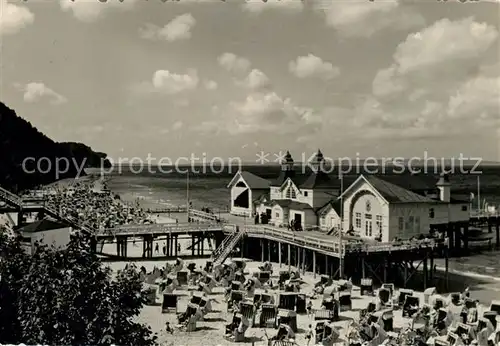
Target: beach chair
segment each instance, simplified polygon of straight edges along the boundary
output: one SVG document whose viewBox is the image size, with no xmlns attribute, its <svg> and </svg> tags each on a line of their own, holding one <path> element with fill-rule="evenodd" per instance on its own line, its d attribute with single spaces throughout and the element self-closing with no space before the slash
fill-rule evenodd
<svg viewBox="0 0 500 346">
<path fill-rule="evenodd" d="M 338 300 L 339 308 L 340 312 L 352 310 L 352 304 L 351 293 L 346 291 L 340 291 L 342 292 L 338 292 Z"/>
<path fill-rule="evenodd" d="M 316 309 L 318 310 L 314 310 L 314 320 L 317 321 L 321 321 L 325 320 L 333 322 L 339 320 L 338 310 L 336 309 L 332 310 L 326 309 Z"/>
<path fill-rule="evenodd" d="M 203 298 L 203 296 L 201 292 L 194 292 L 193 295 L 190 300 L 190 303 L 197 305 L 199 305 Z"/>
<path fill-rule="evenodd" d="M 437 294 L 437 290 L 435 287 L 431 287 L 424 290 L 424 304 L 430 304 L 431 298 L 433 295 Z"/>
<path fill-rule="evenodd" d="M 149 306 L 157 304 L 156 303 L 157 288 L 153 286 L 152 286 L 145 288 L 146 301 L 145 305 L 149 305 Z"/>
<path fill-rule="evenodd" d="M 319 321 L 316 323 L 315 330 L 315 344 L 319 344 L 322 343 L 324 335 L 325 326 L 326 322 L 324 321 Z"/>
<path fill-rule="evenodd" d="M 398 307 L 402 308 L 406 299 L 406 296 L 413 296 L 414 291 L 409 289 L 400 289 L 399 292 L 397 304 Z"/>
<path fill-rule="evenodd" d="M 488 319 L 492 324 L 495 330 L 497 327 L 497 319 L 498 313 L 495 311 L 491 311 L 491 310 L 489 311 L 485 311 L 483 314 L 483 318 Z"/>
<path fill-rule="evenodd" d="M 445 336 L 445 338 L 437 337 L 434 340 L 434 345 L 437 346 L 451 346 L 449 342 Z"/>
<path fill-rule="evenodd" d="M 200 300 L 199 306 L 202 308 L 204 308 L 205 312 L 208 313 L 212 311 L 211 299 L 210 301 L 210 299 L 206 297 L 202 297 L 201 302 Z"/>
<path fill-rule="evenodd" d="M 235 273 L 234 280 L 232 281 L 238 281 L 242 283 L 242 284 L 246 281 L 245 274 L 244 276 L 243 272 L 239 271 Z"/>
<path fill-rule="evenodd" d="M 387 332 L 392 332 L 394 329 L 394 315 L 392 309 L 384 309 L 386 310 L 381 310 L 371 313 L 369 321 L 371 324 L 371 322 L 376 323 L 381 326 L 382 329 Z"/>
<path fill-rule="evenodd" d="M 386 288 L 380 288 L 378 291 L 378 299 L 382 307 L 393 307 L 393 302 L 392 295 L 390 290 Z"/>
<path fill-rule="evenodd" d="M 282 284 L 284 284 L 284 282 L 290 279 L 290 272 L 288 271 L 280 271 L 279 275 L 279 279 L 278 283 L 281 285 Z"/>
<path fill-rule="evenodd" d="M 262 283 L 268 282 L 271 277 L 271 272 L 269 271 L 261 271 L 259 272 L 254 272 L 253 275 L 256 278 Z"/>
<path fill-rule="evenodd" d="M 278 309 L 283 309 L 295 311 L 297 299 L 297 293 L 291 292 L 281 292 L 279 296 Z"/>
<path fill-rule="evenodd" d="M 454 346 L 458 346 L 459 344 L 460 339 L 459 335 L 456 334 L 452 332 L 448 332 L 446 340 L 449 344 L 449 345 Z"/>
<path fill-rule="evenodd" d="M 232 263 L 236 265 L 236 269 L 241 271 L 243 274 L 245 267 L 246 269 L 246 263 L 249 262 L 245 259 L 241 258 L 234 258 L 233 260 L 232 258 Z"/>
<path fill-rule="evenodd" d="M 188 277 L 189 273 L 187 271 L 181 270 L 182 271 L 178 271 L 176 275 L 177 281 L 179 285 L 180 286 L 187 285 L 188 283 Z"/>
<path fill-rule="evenodd" d="M 361 280 L 360 290 L 360 294 L 363 295 L 373 295 L 373 290 L 374 292 L 373 285 L 373 280 L 370 278 L 365 278 Z"/>
<path fill-rule="evenodd" d="M 461 297 L 460 293 L 454 292 L 455 293 L 450 293 L 449 297 L 450 303 L 456 306 L 460 305 L 461 301 Z"/>
<path fill-rule="evenodd" d="M 255 315 L 255 307 L 253 303 L 246 302 L 242 301 L 241 303 L 240 301 L 240 312 L 242 316 L 243 316 L 253 323 Z"/>
<path fill-rule="evenodd" d="M 325 346 L 332 346 L 338 339 L 340 335 L 340 334 L 337 328 L 331 323 L 326 323 L 324 327 L 323 338 L 323 342 L 321 343 Z"/>
<path fill-rule="evenodd" d="M 296 343 L 291 341 L 281 340 L 273 340 L 271 343 L 272 346 L 296 346 Z"/>
<path fill-rule="evenodd" d="M 277 314 L 277 310 L 275 305 L 271 304 L 262 304 L 260 311 L 259 322 L 259 326 L 262 328 L 273 328 L 276 324 Z"/>
<path fill-rule="evenodd" d="M 296 305 L 295 310 L 297 313 L 298 314 L 303 314 L 307 313 L 306 306 L 306 295 L 304 294 L 298 294 L 296 300 Z"/>
<path fill-rule="evenodd" d="M 415 296 L 405 295 L 405 300 L 402 307 L 402 313 L 403 317 L 411 317 L 419 310 L 420 304 L 419 298 Z"/>
<path fill-rule="evenodd" d="M 291 328 L 293 332 L 297 333 L 297 316 L 295 311 L 291 310 L 284 309 L 280 309 L 278 310 L 277 319 L 277 325 L 282 324 L 287 324 Z"/>
<path fill-rule="evenodd" d="M 162 309 L 162 313 L 174 312 L 177 313 L 177 307 L 178 297 L 176 294 L 168 293 L 163 293 Z"/>
<path fill-rule="evenodd" d="M 242 288 L 243 284 L 239 281 L 232 281 L 231 284 L 231 290 L 234 291 L 241 291 L 243 287 Z"/>
<path fill-rule="evenodd" d="M 457 335 L 461 336 L 463 335 L 467 335 L 470 340 L 473 340 L 475 337 L 474 328 L 470 325 L 463 323 L 458 323 L 456 328 L 455 329 L 454 333 Z"/>
<path fill-rule="evenodd" d="M 233 309 L 233 304 L 239 304 L 243 299 L 245 295 L 245 293 L 244 291 L 236 290 L 235 291 L 231 291 L 230 298 L 228 301 L 227 309 L 229 310 Z"/>
<path fill-rule="evenodd" d="M 393 296 L 395 291 L 395 287 L 393 283 L 383 283 L 381 287 L 381 288 L 386 289 L 388 289 L 390 292 L 391 296 Z"/>
<path fill-rule="evenodd" d="M 491 302 L 489 309 L 489 311 L 495 311 L 499 316 L 500 314 L 500 302 L 499 300 L 495 300 Z"/>
</svg>

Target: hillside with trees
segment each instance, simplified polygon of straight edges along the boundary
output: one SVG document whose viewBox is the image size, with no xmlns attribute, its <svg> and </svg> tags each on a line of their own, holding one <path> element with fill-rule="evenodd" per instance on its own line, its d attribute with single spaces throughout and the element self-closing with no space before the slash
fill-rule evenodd
<svg viewBox="0 0 500 346">
<path fill-rule="evenodd" d="M 75 177 L 78 173 L 78 169 L 83 163 L 85 168 L 105 166 L 109 167 L 110 163 L 106 158 L 106 154 L 94 151 L 86 145 L 79 143 L 67 142 L 59 143 L 54 141 L 36 129 L 31 123 L 16 115 L 15 111 L 0 102 L 0 186 L 16 192 L 53 182 L 59 179 Z M 56 172 L 56 159 L 66 159 L 70 164 L 67 170 L 63 167 L 63 171 Z M 23 167 L 26 157 L 31 159 Z M 36 161 L 43 163 L 37 169 Z M 47 158 L 42 161 L 38 161 L 42 158 Z"/>
</svg>

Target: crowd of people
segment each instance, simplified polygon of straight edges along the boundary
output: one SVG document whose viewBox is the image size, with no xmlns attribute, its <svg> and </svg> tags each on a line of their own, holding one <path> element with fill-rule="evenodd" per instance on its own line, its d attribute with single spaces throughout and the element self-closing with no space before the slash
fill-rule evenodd
<svg viewBox="0 0 500 346">
<path fill-rule="evenodd" d="M 154 223 L 154 219 L 144 210 L 140 207 L 138 201 L 133 205 L 129 205 L 120 200 L 119 196 L 114 195 L 105 187 L 105 183 L 101 189 L 95 189 L 95 181 L 93 184 L 83 183 L 76 183 L 67 187 L 56 189 L 53 188 L 45 194 L 46 199 L 46 203 L 60 214 L 76 220 L 81 224 L 94 229 L 106 229 L 128 224 L 147 224 Z"/>
</svg>

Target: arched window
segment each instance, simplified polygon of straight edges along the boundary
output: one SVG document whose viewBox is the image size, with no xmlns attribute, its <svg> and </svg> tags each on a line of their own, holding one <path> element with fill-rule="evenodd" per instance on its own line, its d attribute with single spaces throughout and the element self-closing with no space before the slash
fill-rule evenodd
<svg viewBox="0 0 500 346">
<path fill-rule="evenodd" d="M 289 189 L 293 190 L 291 192 L 291 197 L 292 199 L 296 199 L 297 197 L 295 189 L 291 188 Z"/>
<path fill-rule="evenodd" d="M 286 197 L 287 199 L 291 199 L 292 197 L 291 193 L 293 192 L 291 192 L 292 188 L 290 187 L 288 187 L 286 191 Z"/>
</svg>

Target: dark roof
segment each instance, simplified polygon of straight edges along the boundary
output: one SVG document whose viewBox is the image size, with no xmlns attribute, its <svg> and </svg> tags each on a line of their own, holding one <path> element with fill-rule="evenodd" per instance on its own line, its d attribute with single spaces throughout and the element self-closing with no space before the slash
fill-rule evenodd
<svg viewBox="0 0 500 346">
<path fill-rule="evenodd" d="M 256 191 L 252 191 L 253 202 L 262 202 L 264 198 L 268 199 L 269 201 L 269 193 L 263 190 L 258 190 Z"/>
<path fill-rule="evenodd" d="M 299 187 L 305 189 L 326 188 L 339 188 L 341 182 L 333 181 L 327 174 L 320 170 L 316 173 L 314 172 L 310 174 L 307 178 Z"/>
<path fill-rule="evenodd" d="M 300 179 L 305 179 L 303 178 L 304 174 L 298 174 L 293 170 L 286 171 L 282 170 L 277 178 L 270 183 L 270 186 L 280 186 L 289 178 L 291 178 L 294 182 L 296 185 L 295 181 L 297 180 L 300 181 Z"/>
<path fill-rule="evenodd" d="M 31 223 L 17 230 L 18 232 L 29 233 L 43 232 L 44 231 L 59 229 L 63 228 L 70 227 L 70 225 L 62 222 L 53 220 L 51 219 L 45 218 L 45 219 Z"/>
<path fill-rule="evenodd" d="M 434 176 L 421 174 L 411 174 L 408 173 L 404 174 L 379 174 L 375 176 L 378 178 L 408 190 L 419 193 L 426 191 L 432 191 L 436 190 L 436 184 L 437 180 Z"/>
<path fill-rule="evenodd" d="M 402 187 L 394 184 L 375 176 L 364 176 L 367 181 L 390 203 L 422 203 L 436 202 L 436 200 L 416 193 Z"/>
<path fill-rule="evenodd" d="M 282 207 L 286 207 L 290 209 L 299 210 L 313 209 L 309 204 L 285 199 L 281 199 L 279 200 L 275 200 L 272 202 L 272 206 L 273 205 L 277 204 Z"/>
<path fill-rule="evenodd" d="M 249 187 L 249 188 L 253 190 L 257 189 L 269 189 L 270 183 L 271 182 L 267 180 L 247 171 L 240 171 L 240 174 Z"/>
<path fill-rule="evenodd" d="M 324 209 L 329 206 L 330 206 L 335 210 L 338 215 L 341 215 L 341 200 L 342 199 L 339 198 L 331 200 L 321 207 L 320 206 L 319 211 Z"/>
</svg>

